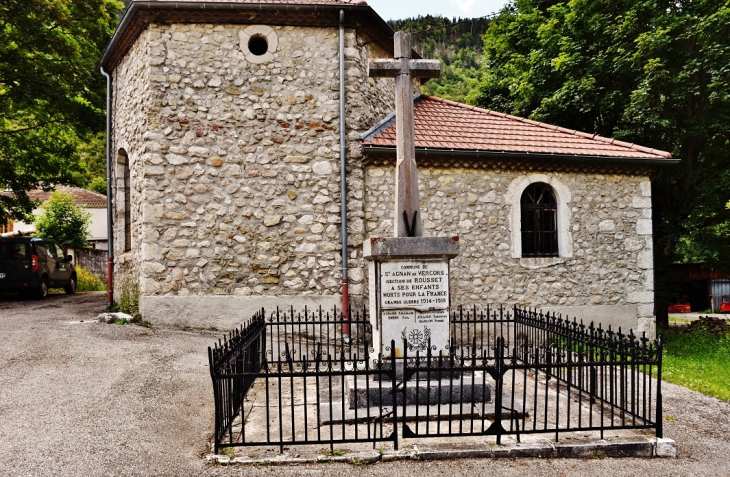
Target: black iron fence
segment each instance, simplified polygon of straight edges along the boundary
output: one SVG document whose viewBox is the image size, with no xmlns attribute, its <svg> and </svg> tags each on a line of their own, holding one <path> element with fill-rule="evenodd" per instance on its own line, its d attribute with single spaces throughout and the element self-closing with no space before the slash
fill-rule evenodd
<svg viewBox="0 0 730 477">
<path fill-rule="evenodd" d="M 393 442 L 397 450 L 400 439 L 457 436 L 496 436 L 498 444 L 504 435 L 520 436 L 526 433 L 552 433 L 557 440 L 562 432 L 597 431 L 628 429 L 653 429 L 661 438 L 661 341 L 566 320 L 532 310 L 476 307 L 453 312 L 450 321 L 451 344 L 443 351 L 430 344 L 425 350 L 409 354 L 405 342 L 403 356 L 395 356 L 395 341 L 386 344 L 381 355 L 371 348 L 372 332 L 366 310 L 350 314 L 350 340 L 342 333 L 342 312 L 279 310 L 267 315 L 263 310 L 225 340 L 208 349 L 215 400 L 215 447 L 246 446 L 322 444 Z"/>
</svg>

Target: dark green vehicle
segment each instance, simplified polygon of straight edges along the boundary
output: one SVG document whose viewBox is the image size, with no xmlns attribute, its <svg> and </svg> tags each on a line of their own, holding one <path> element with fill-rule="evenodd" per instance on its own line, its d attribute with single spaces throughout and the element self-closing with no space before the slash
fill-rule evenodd
<svg viewBox="0 0 730 477">
<path fill-rule="evenodd" d="M 67 294 L 75 294 L 77 281 L 76 270 L 72 263 L 72 257 L 56 242 L 50 239 L 25 237 L 0 237 L 0 292 L 18 292 L 22 294 L 32 294 L 40 299 L 46 297 L 50 288 L 64 288 Z"/>
</svg>

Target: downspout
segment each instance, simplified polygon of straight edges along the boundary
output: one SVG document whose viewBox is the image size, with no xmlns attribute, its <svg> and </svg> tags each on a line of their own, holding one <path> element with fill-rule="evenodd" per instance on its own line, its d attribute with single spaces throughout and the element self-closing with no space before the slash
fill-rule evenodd
<svg viewBox="0 0 730 477">
<path fill-rule="evenodd" d="M 106 79 L 107 84 L 106 107 L 106 176 L 107 198 L 107 226 L 108 242 L 107 275 L 107 308 L 111 309 L 114 303 L 113 298 L 113 265 L 114 261 L 113 242 L 113 232 L 112 195 L 111 164 L 110 155 L 111 133 L 111 78 L 109 74 L 105 72 L 104 68 L 100 66 L 100 72 Z"/>
<path fill-rule="evenodd" d="M 345 12 L 341 8 L 339 18 L 339 108 L 340 155 L 341 207 L 342 271 L 342 305 L 343 323 L 342 327 L 343 339 L 349 343 L 350 337 L 349 294 L 348 265 L 347 226 L 347 199 L 346 166 L 347 157 L 346 148 L 346 122 L 345 118 L 346 110 L 345 72 L 344 31 Z"/>
</svg>

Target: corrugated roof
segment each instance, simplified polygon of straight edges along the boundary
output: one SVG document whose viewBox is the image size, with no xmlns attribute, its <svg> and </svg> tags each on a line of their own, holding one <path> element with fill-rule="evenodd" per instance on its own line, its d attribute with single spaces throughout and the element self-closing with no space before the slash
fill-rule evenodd
<svg viewBox="0 0 730 477">
<path fill-rule="evenodd" d="M 556 126 L 435 97 L 422 95 L 416 98 L 414 114 L 416 148 L 490 152 L 503 152 L 529 154 L 547 154 L 565 156 L 591 156 L 609 158 L 627 158 L 668 159 L 672 157 L 670 153 L 595 135 Z M 365 134 L 363 145 L 367 147 L 396 147 L 396 129 L 394 114 Z"/>
</svg>

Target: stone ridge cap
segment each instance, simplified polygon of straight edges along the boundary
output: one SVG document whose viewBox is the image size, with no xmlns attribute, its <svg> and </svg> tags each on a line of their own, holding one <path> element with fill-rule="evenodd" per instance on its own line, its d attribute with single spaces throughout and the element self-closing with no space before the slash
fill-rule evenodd
<svg viewBox="0 0 730 477">
<path fill-rule="evenodd" d="M 393 125 L 396 119 L 396 113 L 394 109 L 390 114 L 371 128 L 359 136 L 362 141 L 370 141 Z M 416 94 L 414 98 L 414 108 L 418 106 L 427 96 L 420 94 Z"/>
<path fill-rule="evenodd" d="M 507 114 L 474 106 L 449 100 L 435 96 L 423 95 L 424 99 L 430 100 L 482 113 L 528 124 L 550 130 L 564 133 L 598 141 L 634 150 L 645 153 L 657 155 L 668 159 L 672 159 L 672 154 L 666 151 L 646 147 L 635 144 L 625 142 L 611 138 L 607 138 L 602 136 L 564 128 L 562 127 Z"/>
</svg>

